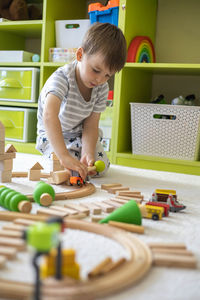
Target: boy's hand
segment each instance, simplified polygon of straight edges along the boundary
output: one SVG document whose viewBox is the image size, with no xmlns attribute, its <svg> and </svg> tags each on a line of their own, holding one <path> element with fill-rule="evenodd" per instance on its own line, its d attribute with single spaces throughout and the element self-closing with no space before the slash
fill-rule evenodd
<svg viewBox="0 0 200 300">
<path fill-rule="evenodd" d="M 84 154 L 86 155 L 82 155 L 81 160 L 80 158 L 80 162 L 87 166 L 87 167 L 95 165 L 94 164 L 95 160 L 92 155 L 88 154 L 89 155 Z M 95 171 L 92 171 L 88 172 L 88 175 L 96 175 L 97 172 Z"/>
<path fill-rule="evenodd" d="M 75 171 L 79 173 L 83 180 L 85 180 L 86 176 L 87 176 L 88 172 L 87 166 L 75 158 L 73 158 L 70 154 L 66 154 L 61 160 L 60 158 L 60 161 L 64 168 L 69 169 Z"/>
</svg>

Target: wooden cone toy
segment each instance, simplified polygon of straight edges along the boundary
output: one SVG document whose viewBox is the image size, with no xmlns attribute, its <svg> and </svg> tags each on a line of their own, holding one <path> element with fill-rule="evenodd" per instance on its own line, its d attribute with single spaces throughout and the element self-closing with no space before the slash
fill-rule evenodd
<svg viewBox="0 0 200 300">
<path fill-rule="evenodd" d="M 114 221 L 127 223 L 131 224 L 140 225 L 142 224 L 142 218 L 140 210 L 136 202 L 137 201 L 131 200 L 128 202 L 120 207 L 110 214 L 105 218 L 99 221 L 100 224 L 104 223 L 108 223 L 110 221 Z"/>
</svg>

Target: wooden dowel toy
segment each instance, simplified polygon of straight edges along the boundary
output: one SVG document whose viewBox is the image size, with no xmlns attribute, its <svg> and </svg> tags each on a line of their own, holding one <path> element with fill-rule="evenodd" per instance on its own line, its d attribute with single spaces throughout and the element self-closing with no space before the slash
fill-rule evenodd
<svg viewBox="0 0 200 300">
<path fill-rule="evenodd" d="M 88 277 L 91 278 L 95 277 L 96 276 L 101 275 L 101 270 L 105 268 L 105 266 L 111 263 L 112 261 L 113 260 L 109 257 L 106 258 L 100 263 L 91 271 L 88 273 Z"/>
<path fill-rule="evenodd" d="M 126 223 L 113 221 L 109 221 L 108 224 L 112 226 L 117 227 L 124 230 L 136 233 L 143 234 L 144 232 L 144 227 L 139 225 L 137 225 Z"/>
<path fill-rule="evenodd" d="M 157 266 L 173 267 L 186 268 L 196 268 L 197 266 L 197 261 L 195 257 L 193 256 L 183 255 L 167 254 L 157 253 L 153 253 L 153 264 Z"/>
<path fill-rule="evenodd" d="M 17 249 L 13 247 L 0 246 L 0 255 L 2 255 L 6 257 L 6 258 L 11 260 L 16 258 L 17 253 Z"/>
<path fill-rule="evenodd" d="M 110 184 L 103 184 L 101 185 L 101 189 L 106 190 L 111 189 L 109 188 L 120 187 L 123 185 L 119 183 L 112 183 Z"/>
</svg>

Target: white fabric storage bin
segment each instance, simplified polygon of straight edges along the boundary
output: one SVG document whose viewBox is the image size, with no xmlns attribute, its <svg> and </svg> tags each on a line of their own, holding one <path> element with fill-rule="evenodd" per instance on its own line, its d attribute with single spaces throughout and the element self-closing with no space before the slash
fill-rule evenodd
<svg viewBox="0 0 200 300">
<path fill-rule="evenodd" d="M 90 26 L 90 20 L 88 19 L 83 19 L 79 20 L 59 20 L 55 21 L 56 31 L 56 47 L 59 48 L 78 48 L 81 44 L 83 38 Z"/>
<path fill-rule="evenodd" d="M 157 104 L 135 103 L 130 103 L 131 107 L 131 120 L 132 142 L 132 154 L 155 156 L 186 160 L 198 160 L 199 154 L 199 145 L 200 113 L 200 107 L 190 106 Z"/>
</svg>

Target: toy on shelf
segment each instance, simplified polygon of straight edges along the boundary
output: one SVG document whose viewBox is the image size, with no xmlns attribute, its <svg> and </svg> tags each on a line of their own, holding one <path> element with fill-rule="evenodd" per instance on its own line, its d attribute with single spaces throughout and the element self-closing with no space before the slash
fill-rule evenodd
<svg viewBox="0 0 200 300">
<path fill-rule="evenodd" d="M 4 186 L 1 186 L 0 189 L 0 206 L 4 207 L 4 208 L 12 211 L 28 213 L 31 211 L 32 207 L 32 205 L 28 198 L 24 195 L 12 189 L 8 188 Z"/>
<path fill-rule="evenodd" d="M 174 98 L 171 102 L 172 105 L 183 105 L 194 106 L 195 104 L 195 100 L 196 98 L 194 94 L 190 94 L 192 95 L 187 95 L 184 99 L 184 97 L 180 95 L 179 97 Z"/>
<path fill-rule="evenodd" d="M 186 208 L 186 206 L 179 202 L 178 203 L 176 192 L 175 190 L 161 189 L 156 189 L 154 193 L 152 195 L 149 201 L 152 202 L 159 202 L 169 204 L 171 213 L 172 212 L 177 212 L 182 210 Z"/>
<path fill-rule="evenodd" d="M 127 62 L 146 63 L 155 63 L 156 59 L 155 58 L 155 52 L 153 44 L 150 38 L 146 36 L 136 36 L 131 42 L 128 49 Z"/>
<path fill-rule="evenodd" d="M 50 206 L 55 199 L 55 192 L 52 186 L 42 181 L 38 182 L 34 190 L 33 197 L 34 201 L 40 205 L 43 206 Z"/>
<path fill-rule="evenodd" d="M 93 3 L 89 4 L 88 9 L 88 11 L 90 19 L 91 24 L 92 24 L 96 22 L 104 23 L 107 22 L 115 25 L 118 26 L 119 5 L 119 0 L 111 0 L 106 2 L 109 3 L 105 6 L 104 6 L 100 3 Z"/>
<path fill-rule="evenodd" d="M 150 103 L 157 104 L 167 104 L 165 98 L 163 94 L 160 95 L 151 101 Z"/>
</svg>

